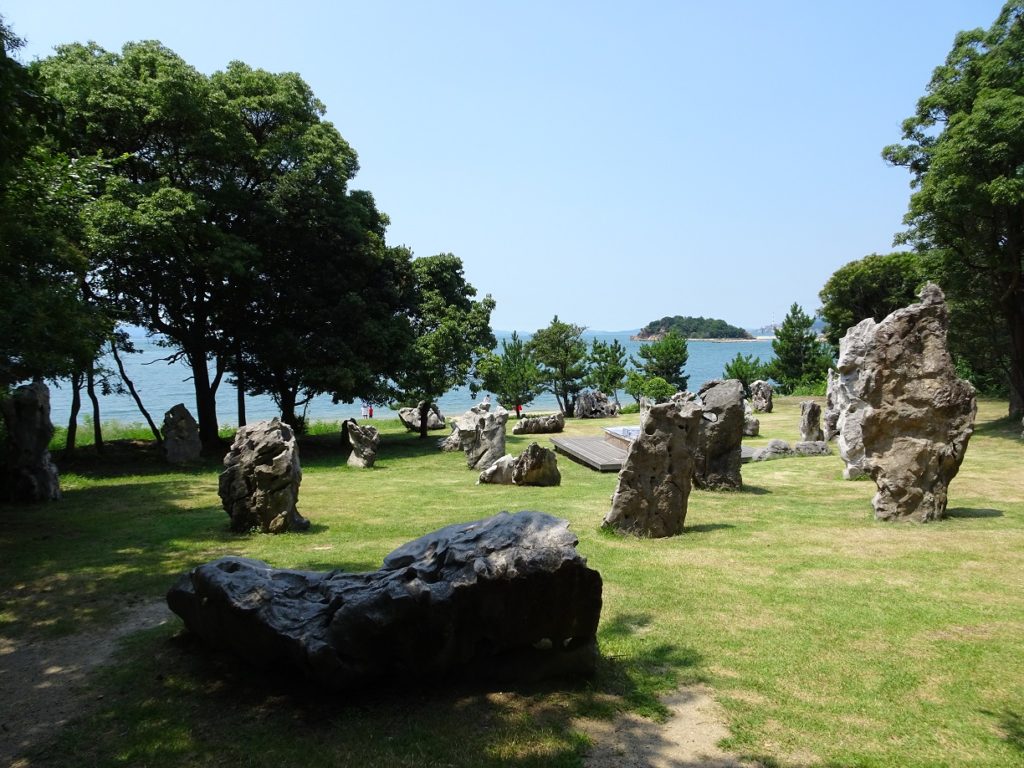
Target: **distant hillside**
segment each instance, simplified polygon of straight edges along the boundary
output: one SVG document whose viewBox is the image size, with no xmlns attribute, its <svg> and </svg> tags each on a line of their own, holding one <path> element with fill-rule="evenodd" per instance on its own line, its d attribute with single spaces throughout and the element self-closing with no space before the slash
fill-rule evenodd
<svg viewBox="0 0 1024 768">
<path fill-rule="evenodd" d="M 673 329 L 685 338 L 706 339 L 749 339 L 753 337 L 744 329 L 730 325 L 723 320 L 700 317 L 674 316 L 651 322 L 642 328 L 633 338 L 640 340 L 651 340 L 660 338 Z"/>
</svg>

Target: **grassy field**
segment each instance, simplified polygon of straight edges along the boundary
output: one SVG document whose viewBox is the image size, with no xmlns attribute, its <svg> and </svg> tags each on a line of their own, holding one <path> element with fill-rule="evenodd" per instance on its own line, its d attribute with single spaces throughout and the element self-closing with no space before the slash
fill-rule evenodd
<svg viewBox="0 0 1024 768">
<path fill-rule="evenodd" d="M 617 479 L 560 458 L 560 488 L 477 487 L 460 454 L 446 454 L 402 431 L 397 421 L 377 421 L 385 438 L 374 470 L 349 469 L 333 435 L 313 436 L 302 445 L 303 480 L 299 508 L 313 522 L 310 532 L 277 537 L 231 534 L 217 495 L 217 463 L 171 472 L 142 443 L 113 443 L 101 459 L 85 449 L 61 472 L 65 497 L 60 503 L 28 508 L 0 507 L 0 635 L 15 644 L 57 637 L 115 623 L 128 606 L 160 597 L 182 570 L 226 553 L 245 554 L 283 568 L 373 570 L 391 548 L 441 526 L 507 510 L 536 509 L 567 518 L 580 539 L 579 549 L 605 579 L 599 674 L 589 683 L 498 691 L 465 688 L 381 690 L 350 696 L 326 695 L 277 673 L 259 673 L 223 656 L 208 654 L 175 623 L 133 635 L 112 665 L 93 680 L 94 708 L 29 758 L 28 766 L 580 766 L 588 740 L 572 728 L 574 716 L 607 717 L 628 709 L 656 719 L 665 715 L 657 697 L 687 683 L 704 682 L 724 709 L 731 734 L 724 747 L 767 766 L 1018 766 L 1024 764 L 1024 451 L 1019 425 L 1002 418 L 1006 403 L 981 402 L 977 427 L 960 474 L 951 485 L 949 519 L 930 525 L 876 523 L 872 517 L 873 482 L 842 482 L 839 457 L 796 458 L 744 466 L 742 493 L 692 492 L 685 535 L 663 540 L 628 539 L 599 530 Z M 799 398 L 776 398 L 776 413 L 762 416 L 762 445 L 770 437 L 798 440 Z M 567 433 L 596 434 L 608 422 L 570 422 Z M 518 454 L 530 440 L 509 435 L 508 450 Z"/>
</svg>

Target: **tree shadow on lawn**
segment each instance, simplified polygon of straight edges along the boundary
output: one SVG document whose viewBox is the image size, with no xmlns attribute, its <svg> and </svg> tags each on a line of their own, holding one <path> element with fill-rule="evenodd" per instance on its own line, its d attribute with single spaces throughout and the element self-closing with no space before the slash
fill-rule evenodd
<svg viewBox="0 0 1024 768">
<path fill-rule="evenodd" d="M 147 476 L 173 474 L 188 475 L 207 474 L 214 471 L 219 472 L 223 469 L 222 456 L 203 456 L 197 462 L 181 465 L 170 464 L 166 461 L 155 441 L 133 439 L 108 441 L 101 453 L 96 451 L 94 446 L 85 446 L 76 450 L 70 457 L 60 452 L 53 455 L 60 474 L 74 474 L 97 479 L 130 476 Z"/>
<path fill-rule="evenodd" d="M 1024 755 L 1024 718 L 1018 713 L 1009 709 L 1005 709 L 1001 712 L 994 712 L 986 710 L 980 710 L 981 713 L 996 719 L 1002 740 L 1019 753 Z"/>
<path fill-rule="evenodd" d="M 657 716 L 666 714 L 657 694 L 697 667 L 701 659 L 694 650 L 641 641 L 628 655 L 601 656 L 593 679 L 516 684 L 479 682 L 466 677 L 424 682 L 394 680 L 355 691 L 336 692 L 320 689 L 291 669 L 259 670 L 224 652 L 212 650 L 176 623 L 134 635 L 118 662 L 99 680 L 98 710 L 46 749 L 45 757 L 54 764 L 102 764 L 135 760 L 168 765 L 188 765 L 215 757 L 218 763 L 239 761 L 256 766 L 307 764 L 311 744 L 323 759 L 314 765 L 409 766 L 578 766 L 588 740 L 576 731 L 576 717 L 610 719 L 625 708 Z M 615 617 L 601 626 L 602 637 L 622 639 L 642 630 L 653 621 L 648 615 L 632 614 Z"/>
<path fill-rule="evenodd" d="M 1004 513 L 1000 510 L 987 508 L 952 508 L 946 510 L 946 517 L 957 519 L 969 519 L 992 518 L 1003 517 Z"/>
<path fill-rule="evenodd" d="M 1012 440 L 1020 443 L 1024 443 L 1021 439 L 1022 424 L 1019 418 L 1006 416 L 999 419 L 994 420 L 975 425 L 974 434 L 981 436 L 999 438 Z"/>
</svg>

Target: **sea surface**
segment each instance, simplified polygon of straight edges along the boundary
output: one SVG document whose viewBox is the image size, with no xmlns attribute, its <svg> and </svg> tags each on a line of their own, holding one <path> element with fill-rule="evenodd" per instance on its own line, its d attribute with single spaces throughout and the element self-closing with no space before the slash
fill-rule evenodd
<svg viewBox="0 0 1024 768">
<path fill-rule="evenodd" d="M 195 403 L 189 368 L 184 362 L 168 363 L 163 360 L 172 350 L 158 345 L 156 337 L 149 337 L 143 329 L 132 328 L 129 335 L 139 353 L 121 356 L 128 374 L 148 411 L 158 425 L 162 423 L 164 413 L 180 401 L 195 414 Z M 689 357 L 685 370 L 689 377 L 689 389 L 694 390 L 707 380 L 721 377 L 725 365 L 739 352 L 767 362 L 774 356 L 769 340 L 733 341 L 705 341 L 689 340 Z M 100 417 L 102 422 L 145 423 L 131 396 L 126 394 L 100 395 Z M 332 404 L 330 396 L 320 396 L 311 401 L 305 412 L 307 421 L 332 421 L 350 418 L 360 419 L 360 402 Z M 66 425 L 70 417 L 71 392 L 66 382 L 51 383 L 51 419 L 55 425 Z M 226 376 L 217 393 L 218 420 L 222 426 L 237 426 L 236 388 L 226 383 Z M 460 415 L 475 403 L 467 386 L 446 393 L 437 403 L 445 415 Z M 249 422 L 272 417 L 279 412 L 270 396 L 246 396 L 246 415 Z M 634 356 L 642 342 L 630 340 L 636 330 L 615 332 L 586 331 L 584 337 L 588 344 L 595 338 L 606 342 L 616 339 Z M 544 393 L 527 406 L 526 411 L 556 411 L 557 405 L 553 394 Z M 80 423 L 92 415 L 92 407 L 83 390 Z M 386 406 L 377 405 L 374 414 L 375 418 L 394 418 L 395 412 Z M 105 359 L 103 363 L 114 372 L 113 380 L 118 380 L 113 359 Z M 499 352 L 501 340 L 509 337 L 511 332 L 496 332 Z M 620 390 L 619 398 L 623 405 L 633 400 Z M 521 333 L 523 339 L 530 335 Z"/>
</svg>

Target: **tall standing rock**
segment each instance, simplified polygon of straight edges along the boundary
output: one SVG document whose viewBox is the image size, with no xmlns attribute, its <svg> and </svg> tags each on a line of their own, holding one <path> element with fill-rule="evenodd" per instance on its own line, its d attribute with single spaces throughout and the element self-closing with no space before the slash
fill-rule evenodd
<svg viewBox="0 0 1024 768">
<path fill-rule="evenodd" d="M 306 530 L 310 522 L 298 513 L 297 504 L 302 474 L 299 462 L 298 448 L 292 428 L 275 417 L 268 421 L 261 421 L 239 428 L 229 452 L 224 459 L 225 469 L 219 478 L 219 492 L 223 505 L 231 520 L 231 528 L 236 531 L 245 531 L 256 528 L 268 533 L 280 533 L 292 530 Z"/>
<path fill-rule="evenodd" d="M 684 525 L 694 466 L 694 454 L 698 445 L 702 409 L 696 403 L 673 401 L 652 406 L 644 418 L 640 435 L 632 442 L 619 475 L 616 490 L 612 498 L 612 506 L 604 521 L 604 526 L 646 537 L 664 537 L 681 533 Z"/>
<path fill-rule="evenodd" d="M 826 405 L 823 417 L 824 422 L 823 431 L 823 437 L 825 441 L 830 441 L 839 434 L 838 421 L 840 413 L 839 406 L 839 375 L 835 369 L 831 368 L 827 371 Z"/>
<path fill-rule="evenodd" d="M 359 468 L 372 468 L 375 462 L 380 442 L 380 434 L 375 427 L 367 425 L 359 425 L 353 421 L 348 424 L 346 433 L 352 450 L 347 461 L 347 466 Z"/>
<path fill-rule="evenodd" d="M 0 494 L 17 503 L 33 503 L 61 499 L 58 471 L 51 459 L 48 447 L 55 431 L 50 418 L 50 401 L 48 388 L 41 380 L 31 384 L 18 387 L 6 398 L 0 400 L 4 420 L 7 429 L 5 493 Z"/>
<path fill-rule="evenodd" d="M 770 384 L 763 380 L 756 380 L 750 384 L 751 398 L 754 411 L 758 413 L 771 413 L 773 409 L 773 390 Z"/>
<path fill-rule="evenodd" d="M 849 330 L 840 343 L 839 372 L 843 406 L 839 421 L 841 453 L 848 463 L 857 456 L 849 453 L 855 432 L 859 434 L 863 455 L 858 464 L 871 476 L 879 489 L 873 500 L 876 518 L 883 520 L 907 519 L 924 522 L 945 517 L 948 484 L 958 472 L 972 431 L 976 410 L 975 391 L 969 382 L 957 378 L 947 346 L 948 313 L 942 291 L 935 284 L 927 284 L 920 294 L 921 302 L 896 311 L 877 324 L 870 317 Z"/>
<path fill-rule="evenodd" d="M 460 445 L 465 455 L 468 468 L 483 471 L 500 458 L 505 455 L 506 425 L 509 415 L 507 410 L 499 406 L 493 411 L 478 412 L 472 409 L 453 422 L 453 435 L 457 433 Z"/>
<path fill-rule="evenodd" d="M 800 433 L 802 442 L 819 442 L 825 440 L 824 433 L 821 427 L 821 407 L 813 401 L 803 401 L 801 404 L 801 412 Z"/>
<path fill-rule="evenodd" d="M 742 486 L 741 470 L 742 456 L 742 443 L 745 421 L 743 384 L 737 379 L 713 380 L 706 382 L 696 394 L 695 400 L 702 410 L 698 444 L 694 454 L 694 468 L 693 483 L 698 488 L 716 490 L 739 490 Z"/>
<path fill-rule="evenodd" d="M 163 441 L 162 445 L 165 458 L 170 464 L 182 464 L 197 461 L 200 457 L 202 446 L 199 434 L 198 423 L 183 403 L 178 403 L 165 413 L 162 429 Z"/>
</svg>

